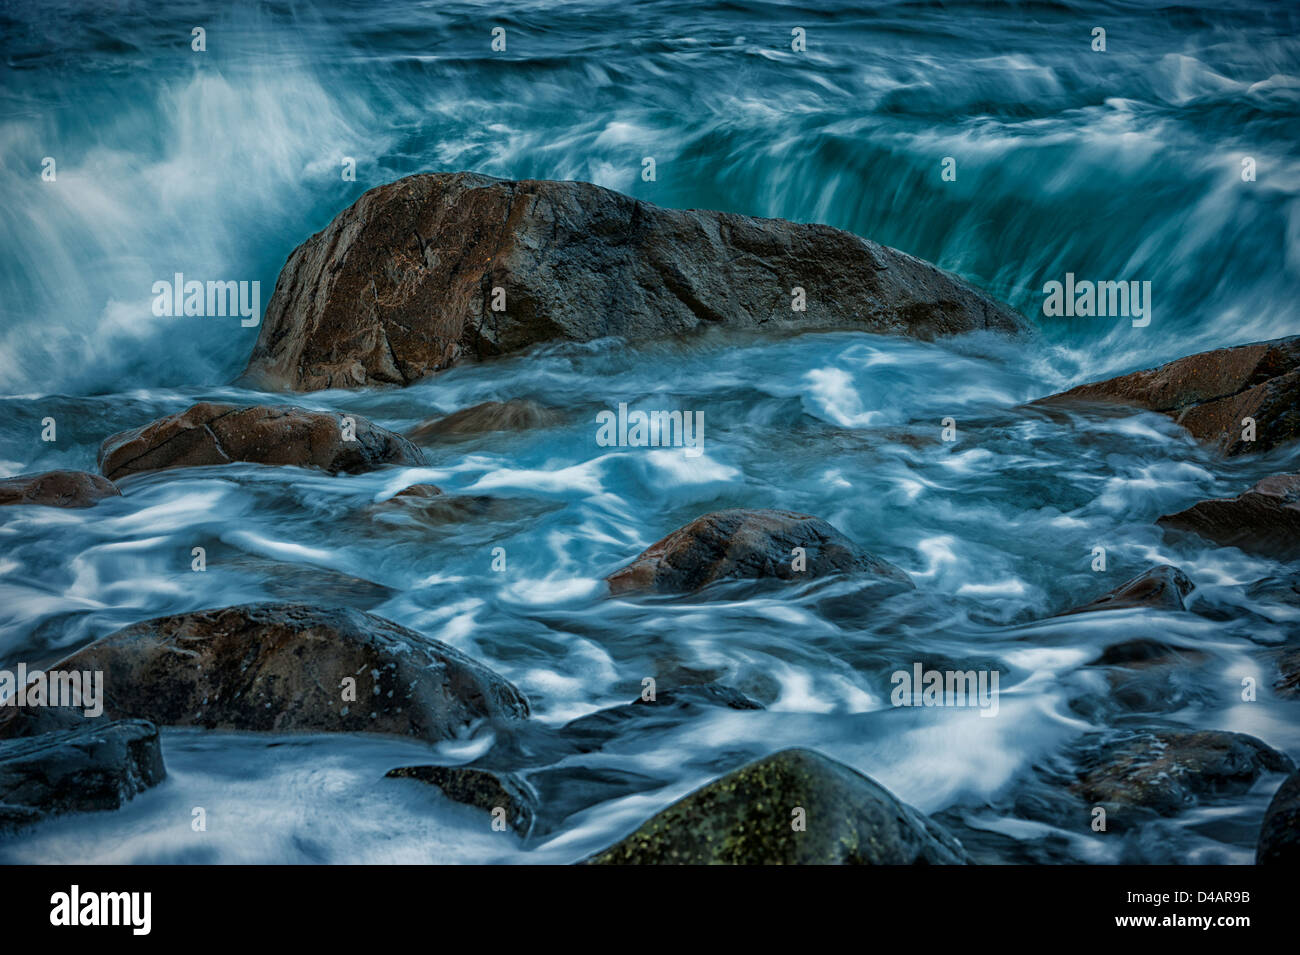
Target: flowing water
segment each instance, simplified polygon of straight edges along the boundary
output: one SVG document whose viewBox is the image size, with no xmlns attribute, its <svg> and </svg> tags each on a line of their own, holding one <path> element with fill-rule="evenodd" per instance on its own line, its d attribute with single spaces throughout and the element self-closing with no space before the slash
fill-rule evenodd
<svg viewBox="0 0 1300 955">
<path fill-rule="evenodd" d="M 1244 794 L 1126 832 L 1092 833 L 1085 808 L 1041 811 L 1098 732 L 1159 724 L 1247 732 L 1300 757 L 1300 704 L 1273 698 L 1267 649 L 1296 636 L 1300 612 L 1286 585 L 1298 568 L 1158 531 L 1155 517 L 1300 465 L 1300 450 L 1220 460 L 1163 416 L 1047 414 L 1024 403 L 1071 385 L 1209 348 L 1300 332 L 1300 181 L 1293 129 L 1300 107 L 1300 14 L 1290 4 L 960 4 L 578 3 L 253 5 L 7 4 L 1 13 L 0 476 L 62 467 L 92 469 L 101 439 L 205 399 L 252 403 L 283 399 L 231 387 L 258 334 L 234 318 L 155 318 L 151 285 L 173 276 L 261 282 L 263 307 L 288 252 L 369 187 L 418 171 L 466 169 L 512 178 L 587 179 L 665 206 L 715 208 L 836 225 L 934 261 L 1019 307 L 1040 329 L 1028 344 L 978 336 L 934 344 L 848 333 L 759 338 L 721 334 L 635 349 L 613 340 L 548 348 L 453 370 L 405 389 L 296 395 L 302 406 L 361 414 L 394 431 L 488 399 L 530 398 L 560 412 L 549 427 L 436 440 L 425 448 L 430 466 L 350 476 L 246 465 L 158 473 L 122 481 L 123 496 L 87 510 L 6 507 L 0 517 L 0 666 L 45 662 L 146 617 L 267 599 L 356 605 L 453 645 L 505 675 L 530 698 L 541 739 L 521 768 L 550 807 L 546 824 L 526 842 L 488 830 L 484 816 L 382 773 L 415 762 L 463 763 L 509 741 L 483 736 L 435 747 L 403 740 L 164 731 L 168 780 L 116 813 L 62 817 L 0 843 L 0 859 L 129 862 L 571 861 L 612 841 L 685 792 L 747 759 L 790 744 L 812 747 L 854 766 L 950 826 L 983 861 L 1248 861 L 1274 775 Z M 917 590 L 883 598 L 844 578 L 678 599 L 610 598 L 602 579 L 667 532 L 705 512 L 731 506 L 778 507 L 818 515 L 910 574 Z M 562 746 L 566 722 L 631 700 L 651 675 L 662 688 L 711 680 L 739 689 L 766 708 L 685 707 L 616 725 L 591 752 Z M 890 673 L 917 663 L 999 670 L 999 711 L 892 707 Z M 1043 318 L 1042 286 L 1063 276 L 1152 282 L 1152 320 Z M 595 415 L 618 406 L 704 412 L 703 452 L 599 446 Z M 1162 561 L 1180 566 L 1198 586 L 1189 613 L 1123 611 L 1050 619 Z M 1149 672 L 1122 694 L 1092 662 L 1105 646 L 1149 638 L 1196 648 L 1198 664 Z M 422 480 L 457 497 L 422 508 L 386 499 Z M 208 809 L 208 832 L 190 830 L 191 807 Z M 1240 699 L 1246 676 L 1263 687 L 1258 703 Z M 807 29 L 808 52 L 791 52 L 792 28 Z M 1107 29 L 1107 52 L 1090 50 L 1092 27 Z M 193 547 L 207 549 L 207 571 L 190 571 Z M 507 51 L 490 50 L 494 26 L 506 27 Z M 957 181 L 941 180 L 942 157 L 956 158 Z M 206 28 L 206 52 L 189 48 L 194 26 Z M 42 420 L 53 417 L 58 441 L 41 441 Z M 1094 548 L 1106 548 L 1107 571 L 1092 571 Z"/>
</svg>

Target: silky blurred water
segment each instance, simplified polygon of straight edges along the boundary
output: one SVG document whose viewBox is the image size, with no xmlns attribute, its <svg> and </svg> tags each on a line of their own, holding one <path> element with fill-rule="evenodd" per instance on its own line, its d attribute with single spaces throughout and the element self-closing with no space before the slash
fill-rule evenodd
<svg viewBox="0 0 1300 955">
<path fill-rule="evenodd" d="M 569 861 L 608 843 L 684 792 L 746 759 L 785 745 L 810 746 L 851 764 L 954 828 L 987 861 L 1247 861 L 1274 776 L 1247 793 L 1129 833 L 1093 834 L 1088 816 L 1032 818 L 1015 801 L 1090 732 L 1157 723 L 1248 732 L 1300 757 L 1300 704 L 1274 698 L 1268 648 L 1296 638 L 1300 609 L 1257 580 L 1293 580 L 1299 568 L 1159 533 L 1153 519 L 1206 497 L 1234 495 L 1264 475 L 1300 467 L 1300 450 L 1218 460 L 1163 416 L 1046 414 L 1024 403 L 1077 383 L 1210 347 L 1299 333 L 1300 213 L 1294 131 L 1300 88 L 1298 15 L 1290 4 L 1095 4 L 568 4 L 193 4 L 8 4 L 0 15 L 0 183 L 0 474 L 93 466 L 102 438 L 205 399 L 255 403 L 269 397 L 230 387 L 257 335 L 231 318 L 154 318 L 151 283 L 173 276 L 261 281 L 263 306 L 288 252 L 367 188 L 415 171 L 466 169 L 512 178 L 583 178 L 656 202 L 831 223 L 940 263 L 1023 310 L 1040 330 L 1028 343 L 978 337 L 935 344 L 844 333 L 771 338 L 719 335 L 635 349 L 614 341 L 562 346 L 452 371 L 400 391 L 321 392 L 292 399 L 305 407 L 363 414 L 393 430 L 490 399 L 530 398 L 560 412 L 553 427 L 434 440 L 427 467 L 348 476 L 246 465 L 159 473 L 122 481 L 123 496 L 86 511 L 5 507 L 0 515 L 0 665 L 49 661 L 125 624 L 158 615 L 270 598 L 357 605 L 459 647 L 517 683 L 545 729 L 636 697 L 647 675 L 667 686 L 713 679 L 744 691 L 767 710 L 710 709 L 618 732 L 595 753 L 556 752 L 522 769 L 564 809 L 526 845 L 487 828 L 487 817 L 382 775 L 396 764 L 466 761 L 502 741 L 483 738 L 440 747 L 355 737 L 284 738 L 166 731 L 167 782 L 118 813 L 60 818 L 0 844 L 2 860 L 149 862 Z M 848 578 L 691 600 L 610 599 L 602 579 L 650 543 L 700 514 L 727 506 L 780 507 L 818 515 L 913 576 L 917 591 L 879 600 Z M 1000 668 L 1000 713 L 891 707 L 889 673 L 917 662 Z M 1082 278 L 1151 281 L 1153 321 L 1043 319 L 1041 287 L 1069 270 Z M 616 406 L 704 412 L 704 453 L 597 446 L 595 414 Z M 1124 612 L 1050 619 L 1162 561 L 1177 564 L 1198 584 L 1189 613 Z M 1105 646 L 1144 637 L 1196 647 L 1204 661 L 1137 695 L 1116 695 L 1092 661 Z M 416 481 L 433 481 L 458 500 L 426 507 L 387 499 Z M 209 832 L 189 829 L 191 806 L 211 809 Z M 808 53 L 790 52 L 791 28 L 807 29 Z M 1261 684 L 1259 702 L 1241 702 L 1243 676 Z M 207 52 L 190 51 L 191 27 L 207 29 Z M 1107 53 L 1089 49 L 1092 27 L 1107 29 Z M 506 27 L 507 51 L 490 51 L 492 27 Z M 207 549 L 207 572 L 190 571 L 194 546 Z M 957 159 L 957 181 L 940 180 L 942 157 Z M 44 417 L 58 421 L 57 442 L 39 440 Z M 642 157 L 656 157 L 657 181 L 641 180 Z M 1242 157 L 1256 159 L 1257 182 L 1241 181 Z M 1107 571 L 1090 570 L 1094 547 L 1107 548 Z M 40 179 L 44 156 L 57 159 L 57 181 Z M 344 156 L 356 159 L 357 182 L 340 178 Z M 943 418 L 956 419 L 957 441 L 940 440 Z M 494 547 L 505 548 L 507 571 L 491 571 Z"/>
</svg>

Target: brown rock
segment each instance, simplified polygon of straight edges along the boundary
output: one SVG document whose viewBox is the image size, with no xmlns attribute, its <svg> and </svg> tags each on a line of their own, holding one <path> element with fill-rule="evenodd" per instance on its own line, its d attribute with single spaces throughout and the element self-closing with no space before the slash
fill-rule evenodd
<svg viewBox="0 0 1300 955">
<path fill-rule="evenodd" d="M 169 468 L 226 464 L 236 461 L 317 468 L 332 472 L 360 473 L 388 465 L 424 465 L 423 453 L 406 439 L 371 423 L 368 419 L 351 414 L 355 440 L 343 440 L 343 416 L 285 406 L 240 406 L 204 402 L 136 429 L 112 435 L 101 446 L 98 463 L 102 472 L 111 479 Z"/>
<path fill-rule="evenodd" d="M 1267 477 L 1236 498 L 1202 501 L 1182 511 L 1159 518 L 1156 522 L 1163 527 L 1193 532 L 1220 545 L 1236 547 L 1246 552 L 1286 558 L 1300 555 L 1300 474 L 1284 474 Z"/>
<path fill-rule="evenodd" d="M 349 609 L 326 609 L 290 604 L 255 604 L 158 618 L 136 624 L 98 640 L 50 668 L 60 670 L 103 670 L 106 718 L 137 717 L 157 724 L 268 732 L 367 732 L 406 735 L 432 741 L 451 739 L 479 720 L 512 720 L 528 716 L 529 706 L 518 690 L 501 676 L 445 644 L 368 613 Z M 344 700 L 344 678 L 355 679 L 355 701 Z"/>
<path fill-rule="evenodd" d="M 0 480 L 0 505 L 39 505 L 72 508 L 89 507 L 106 498 L 120 496 L 120 492 L 112 482 L 100 476 L 87 472 L 71 470 L 56 470 L 38 474 L 22 475 Z"/>
<path fill-rule="evenodd" d="M 448 415 L 427 420 L 408 432 L 408 437 L 417 441 L 438 436 L 476 434 L 497 431 L 526 431 L 549 427 L 560 422 L 562 418 L 559 412 L 525 399 L 513 399 L 505 402 L 490 401 L 459 410 Z"/>
<path fill-rule="evenodd" d="M 1118 587 L 1087 604 L 1064 611 L 1057 616 L 1117 609 L 1139 608 L 1180 611 L 1185 610 L 1184 598 L 1195 588 L 1192 582 L 1179 568 L 1169 565 L 1160 565 L 1122 584 Z"/>
<path fill-rule="evenodd" d="M 296 390 L 408 383 L 446 368 L 463 358 L 501 355 L 553 340 L 586 341 L 611 335 L 635 341 L 663 339 L 706 326 L 792 328 L 802 330 L 846 328 L 929 339 L 979 329 L 1019 332 L 1029 327 L 1019 314 L 926 262 L 830 227 L 696 210 L 668 210 L 584 182 L 506 181 L 468 173 L 414 175 L 371 190 L 292 253 L 278 280 L 243 379 L 255 387 Z M 791 311 L 791 288 L 807 289 L 807 311 Z M 493 288 L 505 289 L 505 311 L 492 311 Z"/>
<path fill-rule="evenodd" d="M 687 594 L 719 580 L 777 578 L 784 580 L 811 578 L 839 572 L 867 572 L 909 590 L 913 585 L 904 571 L 863 550 L 827 522 L 811 516 L 784 511 L 763 509 L 731 509 L 704 515 L 652 545 L 627 566 L 607 578 L 614 594 L 641 591 Z M 792 567 L 794 547 L 805 548 L 806 570 L 797 573 Z"/>
<path fill-rule="evenodd" d="M 1267 450 L 1296 438 L 1300 431 L 1300 335 L 1276 340 L 1209 351 L 1178 359 L 1162 366 L 1079 387 L 1041 399 L 1035 404 L 1121 404 L 1166 414 L 1187 429 L 1194 437 L 1228 455 Z M 1248 416 L 1256 420 L 1256 441 L 1242 441 L 1242 420 Z"/>
</svg>

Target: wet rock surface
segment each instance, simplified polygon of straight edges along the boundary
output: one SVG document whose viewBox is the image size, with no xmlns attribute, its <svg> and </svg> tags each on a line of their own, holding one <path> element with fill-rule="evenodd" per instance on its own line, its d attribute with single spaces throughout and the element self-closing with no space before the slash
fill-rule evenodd
<svg viewBox="0 0 1300 955">
<path fill-rule="evenodd" d="M 1201 352 L 1154 368 L 1082 386 L 1039 400 L 1038 404 L 1119 404 L 1165 414 L 1183 426 L 1198 440 L 1228 455 L 1265 451 L 1293 440 L 1300 434 L 1300 336 Z M 1243 440 L 1244 418 L 1253 418 L 1256 424 L 1255 441 Z"/>
<path fill-rule="evenodd" d="M 117 810 L 135 795 L 161 782 L 166 774 L 156 727 L 144 720 L 109 720 L 85 719 L 61 729 L 0 741 L 0 831 L 11 831 L 60 813 Z"/>
<path fill-rule="evenodd" d="M 696 790 L 650 819 L 632 834 L 586 861 L 590 864 L 958 864 L 969 861 L 960 843 L 939 825 L 897 799 L 871 779 L 842 764 L 808 749 L 789 749 L 750 763 Z M 799 832 L 793 824 L 796 809 L 803 811 L 807 829 Z"/>
<path fill-rule="evenodd" d="M 441 416 L 428 419 L 408 432 L 407 436 L 414 441 L 420 442 L 438 438 L 473 435 L 502 431 L 528 431 L 555 426 L 563 419 L 559 410 L 545 407 L 532 400 L 513 399 L 504 402 L 488 401 Z"/>
<path fill-rule="evenodd" d="M 1167 611 L 1182 611 L 1186 609 L 1184 600 L 1194 588 L 1192 581 L 1178 568 L 1170 565 L 1161 565 L 1127 581 L 1091 602 L 1062 612 L 1057 616 L 1064 616 L 1099 611 L 1140 608 Z"/>
<path fill-rule="evenodd" d="M 633 341 L 663 339 L 704 327 L 811 329 L 846 328 L 929 339 L 973 330 L 1024 331 L 1029 324 L 1013 310 L 924 261 L 830 227 L 707 211 L 664 209 L 586 182 L 504 181 L 469 173 L 416 174 L 369 191 L 291 254 L 276 285 L 242 381 L 256 388 L 299 390 L 409 383 L 466 359 L 511 353 L 542 342 L 619 336 Z M 793 287 L 805 289 L 807 310 L 791 310 Z"/>
<path fill-rule="evenodd" d="M 92 473 L 72 470 L 55 470 L 37 474 L 22 475 L 0 480 L 0 505 L 41 505 L 54 507 L 77 508 L 91 507 L 103 499 L 120 496 L 120 492 L 110 480 Z"/>
<path fill-rule="evenodd" d="M 386 774 L 386 778 L 412 779 L 434 787 L 449 799 L 492 813 L 499 809 L 504 811 L 504 820 L 511 830 L 521 837 L 527 837 L 532 828 L 536 812 L 535 798 L 525 783 L 516 775 L 461 766 L 455 767 L 425 765 L 395 768 Z"/>
<path fill-rule="evenodd" d="M 481 720 L 517 720 L 529 715 L 528 703 L 515 687 L 491 670 L 441 642 L 362 611 L 270 603 L 241 606 L 163 617 L 136 624 L 100 639 L 55 665 L 59 670 L 103 670 L 107 712 L 115 716 L 147 718 L 157 724 L 239 730 L 287 732 L 363 732 L 405 735 L 433 741 L 457 737 Z"/>
<path fill-rule="evenodd" d="M 865 551 L 828 523 L 816 517 L 785 511 L 762 509 L 734 509 L 705 514 L 652 545 L 627 566 L 606 578 L 614 595 L 642 592 L 677 594 L 695 592 L 712 583 L 730 579 L 773 579 L 787 581 L 810 579 L 836 573 L 862 573 L 872 575 L 900 590 L 913 588 L 911 581 L 901 569 Z M 795 570 L 795 547 L 804 549 L 805 569 Z"/>
<path fill-rule="evenodd" d="M 236 461 L 315 468 L 334 473 L 359 473 L 391 465 L 413 466 L 425 464 L 423 454 L 407 439 L 381 428 L 362 416 L 329 414 L 287 406 L 241 406 L 204 402 L 135 429 L 110 436 L 101 446 L 98 461 L 102 474 L 115 480 L 135 474 L 172 468 L 227 464 Z"/>
<path fill-rule="evenodd" d="M 1267 477 L 1236 498 L 1202 501 L 1182 511 L 1159 518 L 1157 524 L 1168 529 L 1191 532 L 1223 546 L 1234 546 L 1246 552 L 1286 558 L 1300 556 L 1300 474 L 1284 474 Z"/>
<path fill-rule="evenodd" d="M 1266 811 L 1257 846 L 1256 857 L 1257 864 L 1274 864 L 1295 866 L 1300 860 L 1300 772 L 1296 772 L 1286 779 L 1274 795 Z"/>
</svg>

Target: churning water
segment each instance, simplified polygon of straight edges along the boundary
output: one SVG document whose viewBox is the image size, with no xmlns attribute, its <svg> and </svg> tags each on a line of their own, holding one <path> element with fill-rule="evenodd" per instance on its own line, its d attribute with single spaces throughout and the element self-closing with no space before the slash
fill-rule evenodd
<svg viewBox="0 0 1300 955">
<path fill-rule="evenodd" d="M 787 745 L 810 746 L 856 767 L 947 824 L 986 860 L 1248 862 L 1273 776 L 1248 793 L 1127 834 L 1092 834 L 1086 821 L 1025 812 L 1020 796 L 1069 766 L 1086 734 L 1137 722 L 1242 731 L 1300 755 L 1300 703 L 1240 700 L 1242 677 L 1271 682 L 1264 650 L 1295 635 L 1300 611 L 1251 583 L 1294 576 L 1298 568 L 1158 532 L 1155 517 L 1300 466 L 1300 450 L 1222 461 L 1164 417 L 1047 415 L 1023 403 L 1075 384 L 1212 347 L 1300 333 L 1300 164 L 1293 137 L 1300 104 L 1300 14 L 1292 4 L 914 3 L 577 3 L 289 4 L 7 4 L 1 16 L 0 133 L 0 474 L 93 466 L 101 439 L 202 400 L 283 401 L 231 387 L 258 334 L 234 318 L 155 318 L 151 286 L 176 274 L 261 282 L 263 306 L 289 251 L 368 188 L 415 171 L 467 169 L 510 178 L 586 179 L 654 202 L 830 223 L 934 261 L 1019 307 L 1041 330 L 1029 344 L 978 337 L 935 344 L 846 333 L 759 338 L 720 335 L 634 349 L 615 341 L 559 346 L 451 371 L 400 391 L 322 392 L 293 398 L 301 406 L 362 414 L 393 430 L 488 399 L 531 398 L 562 412 L 557 425 L 439 441 L 426 449 L 430 467 L 347 476 L 247 465 L 156 473 L 123 481 L 124 495 L 85 511 L 6 507 L 0 517 L 0 663 L 47 662 L 121 626 L 147 617 L 271 598 L 357 605 L 458 647 L 514 681 L 548 727 L 634 698 L 643 678 L 731 684 L 767 706 L 629 723 L 594 753 L 542 753 L 529 771 L 557 817 L 526 846 L 488 830 L 481 815 L 382 774 L 397 764 L 466 761 L 492 745 L 487 737 L 434 748 L 404 740 L 165 731 L 168 780 L 116 813 L 61 817 L 0 844 L 0 859 L 133 862 L 570 861 L 615 839 L 683 793 L 745 760 Z M 864 605 L 844 579 L 718 599 L 610 599 L 602 579 L 659 537 L 702 513 L 728 506 L 778 507 L 818 515 L 911 574 L 918 590 Z M 890 706 L 890 673 L 918 661 L 999 668 L 1000 713 Z M 1152 282 L 1152 321 L 1043 318 L 1042 286 L 1063 276 Z M 1143 637 L 1196 647 L 1204 659 L 1150 692 L 1116 697 L 1091 662 L 1106 645 Z M 703 411 L 703 452 L 598 446 L 595 415 L 624 401 L 634 408 Z M 1048 620 L 1161 561 L 1179 565 L 1198 585 L 1190 613 L 1127 611 Z M 381 502 L 417 480 L 481 501 L 461 511 L 402 509 Z M 208 833 L 190 831 L 190 807 L 208 809 Z M 808 53 L 790 51 L 791 28 L 807 29 Z M 190 572 L 192 547 L 207 548 L 208 571 Z M 506 548 L 508 573 L 490 572 L 492 548 Z M 59 421 L 58 442 L 40 441 L 42 418 Z M 507 28 L 507 52 L 490 51 L 492 27 Z M 957 442 L 939 440 L 943 417 L 959 422 Z M 1092 27 L 1107 29 L 1107 52 L 1090 50 Z M 207 52 L 190 50 L 192 27 L 206 28 Z M 1090 570 L 1094 547 L 1107 548 L 1107 573 Z M 940 179 L 942 157 L 956 158 L 956 182 Z M 56 182 L 40 177 L 45 156 L 57 161 Z M 640 177 L 645 156 L 656 158 L 656 181 Z"/>
</svg>

